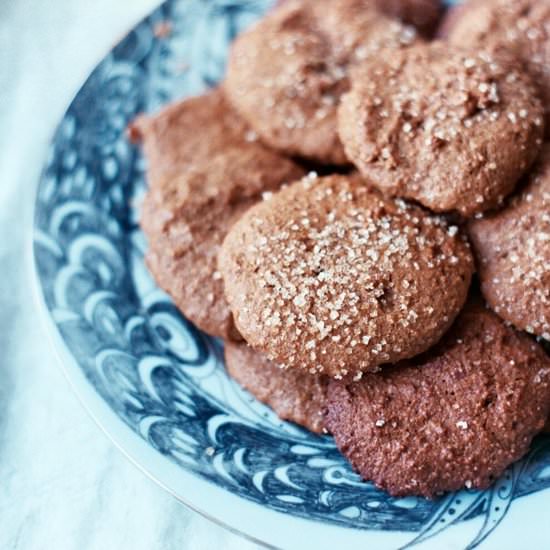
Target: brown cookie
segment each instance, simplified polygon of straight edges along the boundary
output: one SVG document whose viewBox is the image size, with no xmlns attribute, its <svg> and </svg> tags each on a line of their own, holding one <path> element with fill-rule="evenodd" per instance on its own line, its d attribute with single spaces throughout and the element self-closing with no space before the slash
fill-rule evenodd
<svg viewBox="0 0 550 550">
<path fill-rule="evenodd" d="M 439 0 L 373 0 L 372 4 L 384 14 L 390 17 L 398 19 L 403 23 L 414 27 L 423 35 L 429 37 L 432 35 L 445 11 L 443 3 Z M 278 0 L 277 5 L 281 5 L 290 0 Z M 314 2 L 319 0 L 308 0 Z"/>
<path fill-rule="evenodd" d="M 418 207 L 384 198 L 357 176 L 331 176 L 320 178 L 310 175 L 249 210 L 233 227 L 226 237 L 219 255 L 219 265 L 236 325 L 246 341 L 278 364 L 290 369 L 305 369 L 313 374 L 326 374 L 334 377 L 357 376 L 362 372 L 377 370 L 380 365 L 416 355 L 433 345 L 449 327 L 464 304 L 473 268 L 473 260 L 468 246 L 456 227 L 448 227 L 442 218 L 430 215 Z"/>
<path fill-rule="evenodd" d="M 422 34 L 429 37 L 433 34 L 443 14 L 444 10 L 443 3 L 439 0 L 376 0 L 376 4 L 379 9 L 388 16 L 395 17 L 402 21 L 403 23 L 412 25 Z"/>
<path fill-rule="evenodd" d="M 381 374 L 364 376 L 362 380 L 353 384 L 331 381 L 328 390 L 327 426 L 334 435 L 338 447 L 362 477 L 395 496 L 416 495 L 432 497 L 439 493 L 464 488 L 486 488 L 513 462 L 520 458 L 528 451 L 531 440 L 543 427 L 550 408 L 550 360 L 536 342 L 506 326 L 496 315 L 478 304 L 469 304 L 440 344 L 427 355 L 384 370 Z"/>
<path fill-rule="evenodd" d="M 501 317 L 518 328 L 550 340 L 550 144 L 546 144 L 521 193 L 513 197 L 505 208 L 498 212 L 470 222 L 469 230 L 477 261 L 482 291 L 491 308 Z"/>
<path fill-rule="evenodd" d="M 293 422 L 302 426 L 313 432 L 321 434 L 324 426 L 323 411 L 326 400 L 326 388 L 328 380 L 326 377 L 311 375 L 305 372 L 296 370 L 285 371 L 279 368 L 271 361 L 245 344 L 225 343 L 225 357 L 227 371 L 236 381 L 259 400 L 269 406 L 281 419 Z"/>
<path fill-rule="evenodd" d="M 322 2 L 307 0 L 290 0 L 277 8 L 250 30 L 238 37 L 232 48 L 225 85 L 228 96 L 238 110 L 266 143 L 291 155 L 300 156 L 327 164 L 348 164 L 336 131 L 336 107 L 341 95 L 348 87 L 348 68 L 355 63 L 373 57 L 381 47 L 392 47 L 397 50 L 415 40 L 415 30 L 380 14 L 371 0 L 327 0 Z"/>
<path fill-rule="evenodd" d="M 131 128 L 132 138 L 142 141 L 148 164 L 148 179 L 150 188 L 143 202 L 141 224 L 150 244 L 146 262 L 159 285 L 170 294 L 183 313 L 200 328 L 210 334 L 226 338 L 239 339 L 223 291 L 221 277 L 217 271 L 217 251 L 229 228 L 244 211 L 259 200 L 263 192 L 277 189 L 282 183 L 299 179 L 304 173 L 295 163 L 268 149 L 257 141 L 254 134 L 227 104 L 221 93 L 216 90 L 202 96 L 189 99 L 170 106 L 157 115 L 139 117 Z"/>
<path fill-rule="evenodd" d="M 470 0 L 464 7 L 446 26 L 449 41 L 457 45 L 467 44 L 472 47 L 511 54 L 517 58 L 520 65 L 528 70 L 539 87 L 546 113 L 546 124 L 547 136 L 550 129 L 550 2 L 543 0 Z"/>
<path fill-rule="evenodd" d="M 342 98 L 339 110 L 339 133 L 348 156 L 365 176 L 385 192 L 415 200 L 437 212 L 452 211 L 468 216 L 495 206 L 512 191 L 518 179 L 530 166 L 540 147 L 543 130 L 542 106 L 528 77 L 504 61 L 494 59 L 487 54 L 450 49 L 447 44 L 437 42 L 400 51 L 387 50 L 379 53 L 375 60 L 368 60 L 352 75 L 352 90 Z"/>
</svg>

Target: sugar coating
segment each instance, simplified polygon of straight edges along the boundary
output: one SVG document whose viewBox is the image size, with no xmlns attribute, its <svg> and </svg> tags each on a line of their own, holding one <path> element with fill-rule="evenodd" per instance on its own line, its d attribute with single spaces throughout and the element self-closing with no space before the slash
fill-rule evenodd
<svg viewBox="0 0 550 550">
<path fill-rule="evenodd" d="M 529 168 L 541 146 L 544 128 L 543 109 L 530 78 L 508 62 L 481 51 L 476 52 L 451 48 L 446 44 L 436 42 L 429 45 L 419 45 L 397 52 L 384 50 L 377 57 L 362 64 L 352 75 L 352 89 L 342 99 L 339 109 L 339 132 L 347 155 L 365 176 L 381 189 L 394 195 L 413 199 L 437 212 L 455 211 L 465 216 L 470 216 L 498 205 L 513 189 L 521 175 Z"/>
<path fill-rule="evenodd" d="M 477 260 L 482 291 L 489 304 L 497 314 L 520 329 L 550 340 L 550 145 L 546 144 L 533 171 L 519 193 L 511 199 L 506 207 L 499 212 L 471 222 L 469 228 Z"/>
<path fill-rule="evenodd" d="M 248 211 L 234 226 L 224 241 L 219 257 L 219 269 L 224 279 L 226 294 L 237 326 L 247 342 L 285 368 L 299 368 L 340 378 L 378 369 L 380 365 L 418 354 L 436 342 L 450 325 L 465 301 L 473 268 L 473 261 L 466 240 L 443 220 L 403 201 L 386 199 L 371 189 L 357 176 L 331 176 L 320 178 L 311 174 Z"/>
<path fill-rule="evenodd" d="M 497 53 L 510 55 L 517 59 L 518 64 L 527 68 L 539 88 L 546 112 L 546 131 L 550 130 L 550 5 L 547 0 L 469 0 L 449 25 L 448 38 L 451 43 L 461 46 L 467 44 L 474 48 L 481 48 Z"/>
<path fill-rule="evenodd" d="M 312 2 L 308 0 L 289 0 L 269 14 L 250 30 L 237 38 L 232 47 L 225 85 L 229 98 L 237 109 L 266 143 L 289 154 L 305 157 L 327 164 L 347 164 L 346 158 L 336 132 L 336 108 L 341 94 L 349 88 L 348 73 L 350 66 L 370 58 L 385 46 L 400 50 L 417 40 L 415 30 L 381 14 L 370 0 L 326 0 L 322 2 Z"/>
</svg>

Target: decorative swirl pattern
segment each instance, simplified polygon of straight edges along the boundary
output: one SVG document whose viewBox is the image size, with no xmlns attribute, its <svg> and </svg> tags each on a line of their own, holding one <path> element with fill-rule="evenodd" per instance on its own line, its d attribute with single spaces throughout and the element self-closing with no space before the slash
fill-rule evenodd
<svg viewBox="0 0 550 550">
<path fill-rule="evenodd" d="M 432 537 L 450 525 L 483 515 L 483 525 L 474 532 L 466 530 L 464 545 L 476 546 L 501 520 L 515 498 L 550 487 L 550 439 L 539 437 L 527 459 L 512 468 L 491 490 L 481 493 L 465 491 L 434 501 L 413 498 L 395 499 L 359 480 L 328 438 L 315 436 L 278 419 L 225 376 L 220 343 L 198 332 L 154 285 L 143 264 L 144 241 L 137 226 L 137 208 L 144 186 L 142 158 L 125 138 L 125 128 L 136 112 L 153 110 L 170 99 L 196 93 L 220 80 L 229 44 L 237 32 L 267 10 L 270 0 L 176 0 L 167 2 L 129 34 L 94 71 L 70 107 L 58 129 L 38 192 L 35 225 L 35 260 L 45 302 L 62 337 L 90 383 L 127 426 L 167 458 L 208 481 L 275 510 L 355 528 L 411 531 L 413 544 Z M 155 25 L 169 19 L 172 31 L 168 38 L 155 39 Z"/>
</svg>

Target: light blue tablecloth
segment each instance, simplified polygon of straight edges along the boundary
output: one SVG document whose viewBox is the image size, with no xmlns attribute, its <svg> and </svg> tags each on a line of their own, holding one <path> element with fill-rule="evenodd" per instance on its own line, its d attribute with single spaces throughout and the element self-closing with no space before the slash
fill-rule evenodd
<svg viewBox="0 0 550 550">
<path fill-rule="evenodd" d="M 33 283 L 29 249 L 33 196 L 50 137 L 56 124 L 74 93 L 95 64 L 118 38 L 156 4 L 158 0 L 0 0 L 0 548 L 13 550 L 162 549 L 234 549 L 250 550 L 253 546 L 184 508 L 131 465 L 113 446 L 87 415 L 73 395 L 57 364 L 45 336 L 33 297 Z"/>
</svg>

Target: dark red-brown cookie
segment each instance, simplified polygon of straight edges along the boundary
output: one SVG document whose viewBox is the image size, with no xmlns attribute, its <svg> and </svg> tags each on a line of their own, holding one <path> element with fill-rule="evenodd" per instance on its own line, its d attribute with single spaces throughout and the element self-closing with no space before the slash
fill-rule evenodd
<svg viewBox="0 0 550 550">
<path fill-rule="evenodd" d="M 427 45 L 420 45 L 399 51 L 384 50 L 374 59 L 366 61 L 352 74 L 352 90 L 343 96 L 339 110 L 339 132 L 348 157 L 362 173 L 384 192 L 415 200 L 437 212 L 454 211 L 467 217 L 495 206 L 512 191 L 519 178 L 529 167 L 540 149 L 543 133 L 543 108 L 529 77 L 504 60 L 498 60 L 485 53 L 452 49 L 446 44 L 437 42 Z"/>
<path fill-rule="evenodd" d="M 473 270 L 473 259 L 468 245 L 456 227 L 448 227 L 445 221 L 403 201 L 384 198 L 356 175 L 318 178 L 311 174 L 302 181 L 289 186 L 251 209 L 233 226 L 225 239 L 219 254 L 219 267 L 224 279 L 226 295 L 239 331 L 250 345 L 284 368 L 306 370 L 313 374 L 324 374 L 335 377 L 358 376 L 364 371 L 374 371 L 382 364 L 414 356 L 432 346 L 449 327 L 464 304 Z"/>
<path fill-rule="evenodd" d="M 444 12 L 444 8 L 443 3 L 439 0 L 376 0 L 377 7 L 387 15 L 393 17 L 397 18 L 406 24 L 412 25 L 422 34 L 429 37 L 433 34 Z"/>
<path fill-rule="evenodd" d="M 293 422 L 319 434 L 323 433 L 324 424 L 323 413 L 326 401 L 326 390 L 328 379 L 322 376 L 315 376 L 299 370 L 283 370 L 279 368 L 265 356 L 255 351 L 245 344 L 239 344 L 226 342 L 225 347 L 226 368 L 230 376 L 259 400 L 269 406 L 281 419 Z"/>
<path fill-rule="evenodd" d="M 403 23 L 414 27 L 424 36 L 428 37 L 432 36 L 434 31 L 437 27 L 445 10 L 443 3 L 439 0 L 374 0 L 373 4 L 383 13 L 388 16 L 399 20 Z M 281 5 L 289 0 L 279 0 L 276 5 Z M 308 0 L 314 2 L 319 0 Z"/>
<path fill-rule="evenodd" d="M 263 192 L 276 190 L 282 183 L 299 179 L 304 173 L 295 163 L 268 149 L 257 141 L 255 135 L 228 105 L 218 90 L 171 105 L 156 116 L 140 116 L 130 128 L 133 138 L 142 142 L 148 162 L 149 189 L 142 207 L 141 225 L 149 241 L 147 263 L 158 284 L 171 295 L 175 303 L 188 318 L 207 333 L 226 338 L 239 339 L 223 291 L 221 276 L 217 271 L 217 251 L 230 226 L 248 208 L 259 200 Z"/>
<path fill-rule="evenodd" d="M 483 294 L 490 306 L 498 315 L 518 328 L 550 340 L 550 144 L 546 144 L 522 191 L 511 199 L 506 207 L 498 212 L 470 222 L 469 231 L 477 260 L 479 277 Z"/>
<path fill-rule="evenodd" d="M 322 2 L 307 0 L 289 0 L 273 11 L 250 30 L 239 36 L 232 47 L 225 86 L 229 98 L 237 109 L 266 143 L 288 154 L 308 158 L 324 164 L 348 164 L 337 135 L 336 122 L 336 109 L 340 96 L 348 87 L 348 69 L 351 65 L 374 56 L 381 47 L 392 47 L 396 50 L 415 41 L 415 30 L 381 14 L 371 0 L 327 0 Z"/>
<path fill-rule="evenodd" d="M 513 462 L 521 458 L 528 450 L 532 439 L 543 427 L 550 409 L 550 360 L 536 342 L 507 326 L 494 314 L 479 304 L 469 304 L 461 314 L 451 330 L 436 348 L 424 356 L 384 370 L 378 375 L 365 375 L 361 381 L 349 384 L 331 381 L 328 390 L 327 428 L 333 433 L 338 447 L 362 477 L 395 496 L 418 495 L 433 497 L 439 493 L 464 488 L 486 488 Z"/>
<path fill-rule="evenodd" d="M 470 0 L 445 26 L 449 42 L 460 46 L 464 45 L 513 55 L 518 59 L 518 63 L 530 72 L 534 81 L 539 87 L 546 113 L 546 124 L 547 136 L 550 129 L 550 2 L 546 0 Z"/>
</svg>

